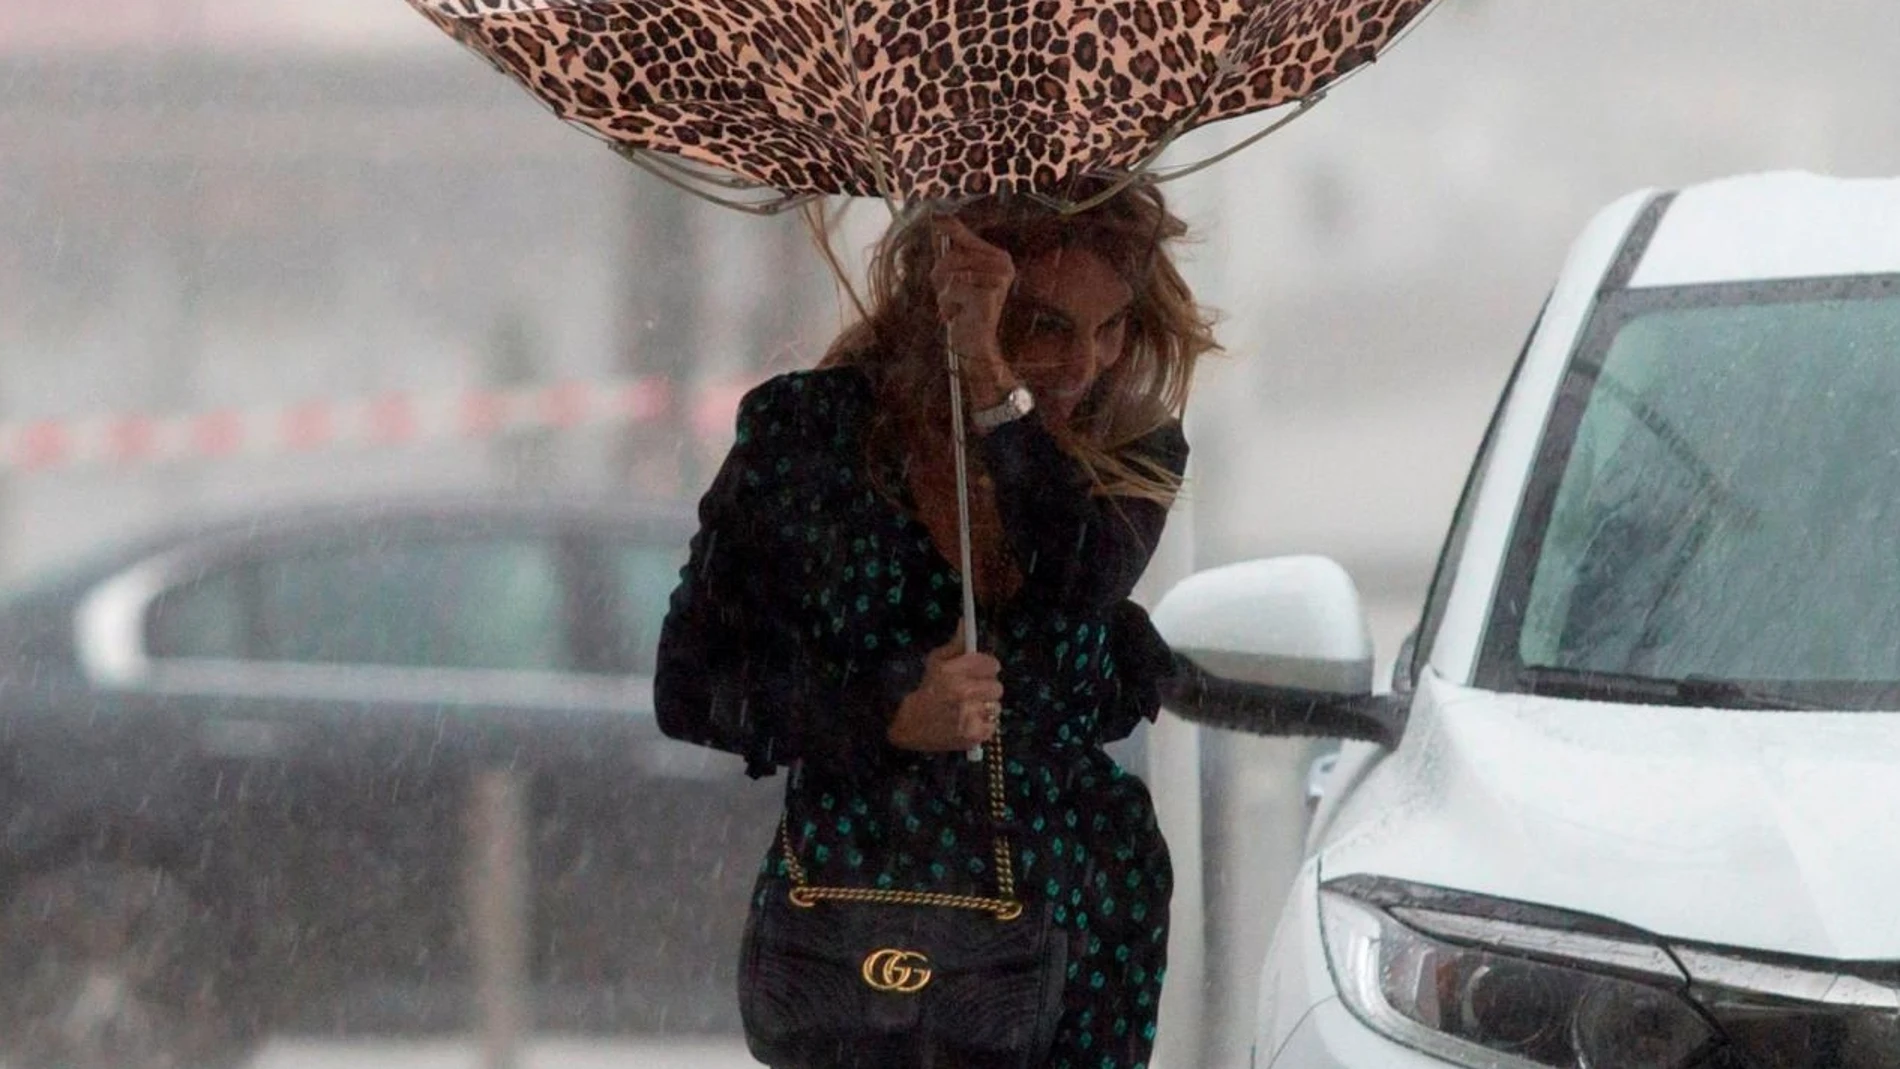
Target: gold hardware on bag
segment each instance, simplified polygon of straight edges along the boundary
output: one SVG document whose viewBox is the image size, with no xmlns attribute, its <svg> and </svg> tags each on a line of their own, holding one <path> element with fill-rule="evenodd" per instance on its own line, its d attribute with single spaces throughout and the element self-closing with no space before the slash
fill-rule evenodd
<svg viewBox="0 0 1900 1069">
<path fill-rule="evenodd" d="M 867 985 L 880 992 L 906 994 L 913 994 L 923 989 L 931 980 L 932 974 L 927 957 L 919 952 L 894 949 L 879 949 L 866 957 L 860 970 Z"/>
<path fill-rule="evenodd" d="M 779 843 L 792 885 L 788 896 L 794 907 L 811 908 L 824 901 L 964 909 L 993 914 L 997 920 L 1006 922 L 1018 919 L 1024 912 L 1023 904 L 1016 896 L 1010 845 L 1004 834 L 995 834 L 993 847 L 997 890 L 995 897 L 858 888 L 808 886 L 803 868 L 792 849 L 785 814 L 780 815 Z M 999 731 L 984 748 L 988 766 L 989 796 L 992 820 L 999 825 L 1004 821 L 1005 797 L 1002 737 Z"/>
</svg>

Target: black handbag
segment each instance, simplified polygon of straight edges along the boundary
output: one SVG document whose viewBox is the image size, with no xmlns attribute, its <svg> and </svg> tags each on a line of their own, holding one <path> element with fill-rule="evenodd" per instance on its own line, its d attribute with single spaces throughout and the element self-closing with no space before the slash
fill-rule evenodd
<svg viewBox="0 0 1900 1069">
<path fill-rule="evenodd" d="M 778 836 L 791 878 L 763 877 L 743 936 L 739 982 L 741 1017 L 752 1056 L 775 1069 L 1031 1069 L 1045 1060 L 1061 1014 L 1068 950 L 1066 934 L 1054 922 L 1051 902 L 1030 909 L 1016 896 L 1009 841 L 1002 833 L 1003 759 L 999 743 L 985 746 L 995 833 L 996 894 L 989 897 L 809 885 L 782 822 Z"/>
</svg>

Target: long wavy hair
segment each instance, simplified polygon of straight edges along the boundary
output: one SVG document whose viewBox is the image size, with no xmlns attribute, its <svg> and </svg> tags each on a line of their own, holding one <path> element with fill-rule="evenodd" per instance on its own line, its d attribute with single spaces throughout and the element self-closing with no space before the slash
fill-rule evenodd
<svg viewBox="0 0 1900 1069">
<path fill-rule="evenodd" d="M 1184 413 L 1198 358 L 1217 349 L 1212 316 L 1198 304 L 1170 255 L 1170 245 L 1188 232 L 1152 184 L 1136 183 L 1079 212 L 1063 213 L 1031 198 L 989 198 L 964 206 L 956 215 L 982 238 L 1008 251 L 1019 266 L 1053 252 L 1082 249 L 1098 255 L 1134 292 L 1122 356 L 1098 378 L 1067 426 L 1054 429 L 1061 446 L 1089 470 L 1097 494 L 1138 497 L 1170 504 L 1180 491 L 1180 478 L 1128 449 L 1134 442 Z M 853 294 L 860 317 L 834 340 L 819 366 L 859 368 L 872 381 L 880 407 L 869 441 L 874 456 L 901 461 L 917 448 L 948 451 L 950 403 L 943 327 L 929 275 L 938 251 L 927 210 L 894 221 L 872 252 L 864 297 Z M 1012 355 L 1012 318 L 1006 307 L 1001 342 L 1006 359 Z M 821 217 L 807 216 L 834 266 Z M 1090 183 L 1073 192 L 1079 204 L 1107 185 Z"/>
</svg>

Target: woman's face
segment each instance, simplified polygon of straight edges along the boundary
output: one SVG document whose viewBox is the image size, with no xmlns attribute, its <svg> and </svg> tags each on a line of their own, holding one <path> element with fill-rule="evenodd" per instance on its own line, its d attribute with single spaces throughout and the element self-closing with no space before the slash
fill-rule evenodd
<svg viewBox="0 0 1900 1069">
<path fill-rule="evenodd" d="M 1129 285 L 1096 253 L 1080 249 L 1055 250 L 1018 265 L 1016 282 L 1005 309 L 1002 342 L 1005 358 L 1035 396 L 1038 407 L 1052 425 L 1065 425 L 1101 375 L 1122 358 L 1134 293 Z"/>
</svg>

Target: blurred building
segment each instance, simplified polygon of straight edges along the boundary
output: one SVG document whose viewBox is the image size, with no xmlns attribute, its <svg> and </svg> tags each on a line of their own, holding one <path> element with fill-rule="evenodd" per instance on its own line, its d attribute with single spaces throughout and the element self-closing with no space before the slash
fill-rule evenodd
<svg viewBox="0 0 1900 1069">
<path fill-rule="evenodd" d="M 111 15 L 15 0 L 0 26 L 0 330 L 0 420 L 67 420 L 103 414 L 247 409 L 309 400 L 640 375 L 661 376 L 676 385 L 669 413 L 637 426 L 486 443 L 152 468 L 62 470 L 3 478 L 0 567 L 16 573 L 79 545 L 182 512 L 275 498 L 498 485 L 659 494 L 690 492 L 714 447 L 690 426 L 698 393 L 805 356 L 833 312 L 796 220 L 736 219 L 648 179 L 559 122 L 395 0 L 381 6 L 422 49 L 319 33 L 307 25 L 238 17 L 243 7 L 206 2 L 195 16 L 168 23 L 158 12 L 193 10 L 193 4 L 122 1 Z M 292 16 L 320 5 L 281 5 Z"/>
</svg>

